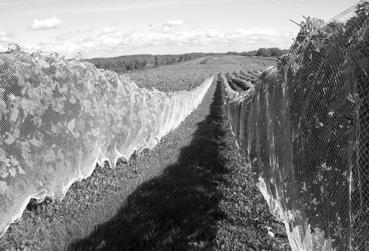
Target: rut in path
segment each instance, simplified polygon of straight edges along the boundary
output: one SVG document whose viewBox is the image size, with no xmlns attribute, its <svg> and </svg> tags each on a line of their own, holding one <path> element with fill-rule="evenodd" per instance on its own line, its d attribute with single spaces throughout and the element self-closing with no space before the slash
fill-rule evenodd
<svg viewBox="0 0 369 251">
<path fill-rule="evenodd" d="M 221 87 L 219 83 L 215 91 L 211 88 L 214 93 L 213 101 L 206 119 L 199 123 L 190 145 L 181 149 L 178 162 L 167 167 L 162 175 L 146 182 L 141 185 L 128 197 L 127 202 L 111 220 L 98 227 L 90 236 L 71 245 L 70 249 L 83 249 L 100 247 L 106 249 L 180 249 L 194 247 L 206 247 L 216 236 L 216 222 L 225 216 L 218 207 L 222 194 L 217 190 L 217 186 L 223 181 L 223 176 L 227 171 L 224 167 L 225 162 L 220 153 L 222 146 L 222 138 L 225 134 L 223 126 L 223 103 L 221 95 Z"/>
</svg>

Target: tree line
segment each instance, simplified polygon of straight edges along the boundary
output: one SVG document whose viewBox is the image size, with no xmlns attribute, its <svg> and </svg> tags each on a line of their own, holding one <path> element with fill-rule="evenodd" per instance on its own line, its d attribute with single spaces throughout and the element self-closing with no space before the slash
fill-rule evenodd
<svg viewBox="0 0 369 251">
<path fill-rule="evenodd" d="M 284 49 L 283 51 L 282 49 L 275 47 L 271 47 L 273 48 L 259 48 L 258 50 L 254 50 L 245 52 L 228 52 L 227 54 L 235 55 L 250 56 L 270 57 L 279 57 L 288 52 L 288 50 Z"/>
<path fill-rule="evenodd" d="M 186 54 L 170 55 L 152 55 L 148 54 L 134 55 L 123 56 L 108 58 L 97 58 L 87 59 L 86 61 L 93 63 L 97 68 L 107 69 L 115 71 L 119 73 L 131 71 L 136 70 L 140 70 L 146 68 L 150 68 L 157 67 L 163 65 L 167 65 L 174 64 L 196 59 L 202 57 L 207 56 L 212 54 L 210 53 L 184 53 Z"/>
<path fill-rule="evenodd" d="M 196 59 L 207 56 L 235 55 L 248 56 L 275 57 L 279 57 L 288 51 L 287 50 L 283 50 L 273 47 L 275 48 L 261 48 L 257 50 L 245 52 L 227 52 L 226 54 L 222 53 L 190 53 L 171 55 L 157 55 L 145 54 L 133 55 L 121 56 L 109 58 L 94 58 L 84 60 L 94 64 L 98 68 L 112 70 L 118 73 L 122 73 L 137 70 L 141 70 L 147 68 L 152 68 L 157 67 L 163 65 L 169 65 L 179 63 Z"/>
</svg>

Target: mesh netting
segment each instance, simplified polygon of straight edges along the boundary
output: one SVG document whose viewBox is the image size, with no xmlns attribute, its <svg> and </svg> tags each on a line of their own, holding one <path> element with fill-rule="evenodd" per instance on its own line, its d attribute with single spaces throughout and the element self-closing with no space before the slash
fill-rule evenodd
<svg viewBox="0 0 369 251">
<path fill-rule="evenodd" d="M 45 196 L 62 197 L 73 182 L 88 177 L 96 166 L 96 162 L 101 163 L 107 159 L 113 167 L 119 157 L 128 160 L 131 154 L 144 148 L 152 148 L 163 136 L 176 127 L 198 106 L 213 81 L 211 76 L 203 84 L 189 91 L 181 91 L 169 93 L 139 88 L 130 80 L 111 71 L 100 71 L 91 64 L 73 60 L 69 61 L 55 55 L 44 56 L 39 53 L 30 55 L 16 49 L 12 52 L 0 54 L 0 206 L 0 235 L 4 232 L 10 223 L 20 216 L 31 197 L 43 200 Z"/>
<path fill-rule="evenodd" d="M 369 99 L 369 25 L 369 3 L 363 0 L 359 4 L 326 23 L 321 20 L 308 18 L 301 25 L 301 30 L 288 53 L 281 57 L 277 67 L 266 69 L 255 86 L 247 91 L 248 96 L 232 87 L 238 82 L 231 78 L 223 78 L 228 113 L 233 129 L 250 161 L 259 175 L 259 187 L 269 204 L 271 210 L 286 226 L 291 246 L 294 250 L 364 250 L 369 247 Z"/>
</svg>

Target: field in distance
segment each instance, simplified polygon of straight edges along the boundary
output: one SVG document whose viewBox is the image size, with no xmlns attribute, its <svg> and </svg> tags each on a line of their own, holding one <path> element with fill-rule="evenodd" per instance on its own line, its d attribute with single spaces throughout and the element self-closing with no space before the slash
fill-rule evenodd
<svg viewBox="0 0 369 251">
<path fill-rule="evenodd" d="M 272 58 L 267 58 L 231 55 L 222 55 L 220 56 L 208 56 L 177 64 L 161 66 L 153 68 L 122 74 L 129 76 L 138 86 L 150 89 L 156 88 L 161 91 L 169 92 L 170 91 L 189 90 L 201 84 L 204 79 L 215 73 L 223 72 L 222 73 L 230 72 L 228 73 L 243 71 L 247 72 L 250 71 L 256 73 L 268 67 L 276 64 L 276 59 Z"/>
</svg>

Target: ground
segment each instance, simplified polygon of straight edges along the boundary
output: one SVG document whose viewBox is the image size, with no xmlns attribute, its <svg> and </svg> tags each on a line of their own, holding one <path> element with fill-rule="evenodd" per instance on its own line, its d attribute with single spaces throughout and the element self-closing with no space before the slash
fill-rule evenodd
<svg viewBox="0 0 369 251">
<path fill-rule="evenodd" d="M 19 222 L 12 224 L 9 230 L 0 240 L 0 249 L 65 250 L 93 250 L 97 249 L 112 250 L 289 250 L 288 242 L 283 225 L 274 219 L 256 186 L 250 169 L 238 148 L 223 109 L 223 102 L 219 84 L 215 81 L 199 107 L 175 130 L 170 133 L 151 151 L 145 151 L 132 157 L 129 163 L 121 162 L 115 170 L 108 167 L 97 167 L 92 176 L 85 180 L 74 184 L 68 192 L 63 201 L 54 201 L 48 200 L 40 204 L 30 203 Z M 206 59 L 184 64 L 142 72 L 141 79 L 138 72 L 130 76 L 143 86 L 145 78 L 149 80 L 150 76 L 163 75 L 164 82 L 156 82 L 156 88 L 166 91 L 171 91 L 169 83 L 173 83 L 172 90 L 181 90 L 190 88 L 197 84 L 196 79 L 200 79 L 212 72 L 248 70 L 257 71 L 274 62 L 251 58 L 228 57 L 223 59 Z M 182 71 L 185 75 L 192 72 L 193 79 L 180 84 L 175 81 L 174 73 Z M 149 83 L 144 87 L 153 88 L 155 81 Z"/>
</svg>

